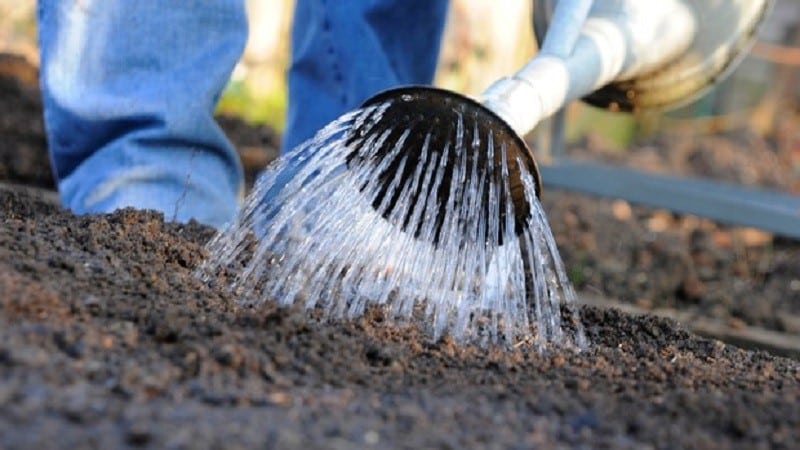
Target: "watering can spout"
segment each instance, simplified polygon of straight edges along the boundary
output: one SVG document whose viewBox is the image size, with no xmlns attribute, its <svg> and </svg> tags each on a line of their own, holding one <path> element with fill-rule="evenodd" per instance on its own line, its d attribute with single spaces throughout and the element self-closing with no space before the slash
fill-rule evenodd
<svg viewBox="0 0 800 450">
<path fill-rule="evenodd" d="M 505 119 L 515 131 L 522 135 L 529 133 L 541 120 L 553 114 L 571 100 L 581 98 L 614 81 L 635 78 L 658 70 L 685 53 L 694 40 L 698 27 L 694 11 L 684 0 L 662 0 L 658 2 L 644 2 L 640 0 L 598 0 L 593 3 L 571 51 L 559 53 L 550 50 L 551 46 L 545 45 L 540 52 L 513 75 L 498 80 L 482 94 L 481 100 L 484 105 Z M 559 41 L 560 37 L 547 34 L 549 39 Z M 553 33 L 565 33 L 556 28 Z"/>
<path fill-rule="evenodd" d="M 695 98 L 720 79 L 741 60 L 773 2 L 769 0 L 662 0 L 658 2 L 635 0 L 559 0 L 548 23 L 550 0 L 536 1 L 535 18 L 540 16 L 535 31 L 539 41 L 544 41 L 540 52 L 517 72 L 494 83 L 481 96 L 482 103 L 507 121 L 514 130 L 522 135 L 528 134 L 542 119 L 549 117 L 570 101 L 582 98 L 592 105 L 623 111 L 675 108 Z M 566 5 L 584 4 L 588 2 L 591 6 L 575 37 L 565 23 L 576 24 L 575 17 L 562 12 Z M 574 46 L 555 45 L 551 43 L 574 42 Z"/>
<path fill-rule="evenodd" d="M 508 195 L 503 196 L 493 205 L 491 192 L 483 189 L 475 201 L 475 207 L 483 211 L 483 217 L 496 217 L 497 229 L 502 238 L 505 228 L 510 227 L 520 231 L 526 226 L 530 213 L 530 199 L 526 197 L 525 177 L 529 177 L 536 197 L 541 193 L 540 173 L 532 152 L 523 139 L 498 115 L 473 99 L 447 90 L 423 86 L 393 88 L 378 94 L 367 101 L 364 107 L 373 111 L 363 125 L 351 130 L 350 144 L 353 149 L 347 160 L 351 166 L 372 165 L 380 181 L 379 193 L 373 201 L 373 207 L 387 214 L 403 201 L 402 189 L 395 189 L 394 185 L 420 185 L 418 168 L 424 166 L 438 166 L 440 174 L 438 182 L 431 182 L 429 188 L 419 188 L 409 195 L 412 203 L 421 206 L 433 202 L 439 205 L 438 212 L 431 218 L 433 241 L 438 242 L 453 197 L 463 197 L 464 182 L 472 177 L 494 183 L 507 183 Z M 402 229 L 418 236 L 424 227 L 419 221 L 416 225 L 410 214 L 397 221 Z M 473 202 L 459 198 L 455 203 L 464 204 Z M 397 142 L 402 142 L 402 151 L 398 151 Z M 384 136 L 376 142 L 372 136 Z"/>
</svg>

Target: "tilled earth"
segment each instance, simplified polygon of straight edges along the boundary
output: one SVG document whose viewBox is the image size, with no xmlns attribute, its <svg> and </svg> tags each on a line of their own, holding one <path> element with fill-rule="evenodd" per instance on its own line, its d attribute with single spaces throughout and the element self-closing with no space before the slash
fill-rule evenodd
<svg viewBox="0 0 800 450">
<path fill-rule="evenodd" d="M 0 448 L 560 448 L 796 448 L 800 437 L 800 363 L 761 352 L 747 351 L 691 334 L 672 321 L 586 307 L 581 312 L 592 346 L 582 353 L 555 349 L 541 355 L 524 346 L 509 350 L 454 345 L 449 339 L 433 343 L 415 324 L 393 324 L 376 309 L 360 320 L 342 323 L 319 322 L 303 311 L 237 307 L 221 279 L 206 284 L 193 275 L 212 230 L 196 225 L 169 224 L 157 214 L 127 210 L 104 216 L 78 217 L 55 206 L 49 198 L 14 187 L 2 187 L 0 197 Z M 664 304 L 696 309 L 700 313 L 781 329 L 780 317 L 798 313 L 799 304 L 792 282 L 800 272 L 800 247 L 794 242 L 656 211 L 553 192 L 545 205 L 576 284 L 647 307 Z M 30 186 L 51 187 L 35 90 L 5 79 L 0 85 L 0 172 L 3 180 Z M 251 161 L 269 160 L 265 146 L 274 148 L 274 136 L 228 121 L 226 127 Z"/>
<path fill-rule="evenodd" d="M 679 216 L 663 210 L 629 205 L 625 202 L 560 192 L 549 192 L 545 189 L 545 205 L 563 257 L 579 290 L 592 292 L 643 308 L 672 308 L 728 323 L 733 327 L 756 326 L 785 333 L 800 342 L 800 242 L 753 229 L 722 225 L 693 216 Z M 610 151 L 590 140 L 570 151 L 575 158 L 598 160 L 655 172 L 685 175 L 783 191 L 800 195 L 800 128 L 796 126 L 765 139 L 742 129 L 709 136 L 675 133 L 656 136 L 623 153 Z M 800 124 L 800 117 L 794 117 L 792 124 Z"/>
</svg>

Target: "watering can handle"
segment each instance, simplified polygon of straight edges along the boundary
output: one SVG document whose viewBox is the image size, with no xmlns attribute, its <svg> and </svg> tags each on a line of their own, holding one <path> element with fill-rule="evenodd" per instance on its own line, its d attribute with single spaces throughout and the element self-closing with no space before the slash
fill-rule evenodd
<svg viewBox="0 0 800 450">
<path fill-rule="evenodd" d="M 587 19 L 594 0 L 560 0 L 556 4 L 547 34 L 544 39 L 540 50 L 540 54 L 546 54 L 564 58 L 568 57 L 572 52 L 580 36 L 582 29 L 584 23 Z"/>
<path fill-rule="evenodd" d="M 497 81 L 484 92 L 480 99 L 484 105 L 504 119 L 520 135 L 526 135 L 543 119 L 553 114 L 569 101 L 582 97 L 615 80 L 630 78 L 658 69 L 685 52 L 694 39 L 697 25 L 692 9 L 682 0 L 661 0 L 657 2 L 646 2 L 639 0 L 595 0 L 570 53 L 543 51 L 539 53 L 514 74 Z M 579 3 L 584 6 L 582 1 L 564 3 Z M 543 50 L 551 48 L 543 44 Z"/>
</svg>

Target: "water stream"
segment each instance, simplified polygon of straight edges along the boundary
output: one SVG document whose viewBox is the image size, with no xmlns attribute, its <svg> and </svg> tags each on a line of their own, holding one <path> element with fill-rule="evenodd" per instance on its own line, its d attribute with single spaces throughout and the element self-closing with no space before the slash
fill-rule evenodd
<svg viewBox="0 0 800 450">
<path fill-rule="evenodd" d="M 475 131 L 467 143 L 468 120 L 459 118 L 457 139 L 437 149 L 428 138 L 412 140 L 419 145 L 415 159 L 407 157 L 409 137 L 418 130 L 378 127 L 384 104 L 352 112 L 329 125 L 314 138 L 273 163 L 258 180 L 237 219 L 208 243 L 209 257 L 200 270 L 203 276 L 212 278 L 219 268 L 237 265 L 237 276 L 230 286 L 243 303 L 275 302 L 284 306 L 300 302 L 307 308 L 320 308 L 328 318 L 359 317 L 370 304 L 386 308 L 392 317 L 418 320 L 437 339 L 448 333 L 458 341 L 514 345 L 529 344 L 541 349 L 549 345 L 585 347 L 586 340 L 578 317 L 575 294 L 566 274 L 547 220 L 536 194 L 536 183 L 520 161 L 506 161 L 504 146 L 496 144 L 491 132 L 481 136 Z M 511 165 L 519 166 L 530 214 L 525 227 L 515 227 L 508 175 Z M 474 151 L 487 152 L 489 161 L 499 151 L 503 165 L 478 168 L 478 158 L 467 157 Z M 438 196 L 443 185 L 450 186 L 445 200 Z M 376 148 L 390 149 L 378 155 Z M 444 171 L 449 162 L 452 172 Z M 350 131 L 361 130 L 356 137 Z"/>
</svg>

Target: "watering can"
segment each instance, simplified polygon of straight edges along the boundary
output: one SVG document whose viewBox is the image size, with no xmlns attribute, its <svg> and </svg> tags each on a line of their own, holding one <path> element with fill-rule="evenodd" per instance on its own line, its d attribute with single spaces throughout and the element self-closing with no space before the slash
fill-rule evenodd
<svg viewBox="0 0 800 450">
<path fill-rule="evenodd" d="M 424 164 L 419 147 L 449 149 L 457 139 L 467 142 L 489 134 L 504 150 L 489 155 L 479 152 L 471 156 L 479 166 L 500 166 L 504 160 L 518 162 L 505 164 L 513 208 L 499 208 L 501 216 L 513 209 L 517 229 L 525 226 L 529 211 L 521 174 L 525 172 L 533 174 L 539 196 L 542 180 L 535 157 L 522 138 L 543 120 L 554 115 L 572 100 L 581 99 L 593 105 L 620 111 L 635 111 L 672 108 L 689 102 L 728 74 L 745 55 L 771 5 L 771 0 L 541 0 L 535 3 L 534 18 L 535 32 L 541 44 L 540 51 L 514 74 L 498 80 L 475 99 L 445 90 L 428 87 L 402 87 L 380 93 L 367 101 L 364 106 L 384 104 L 378 126 L 371 126 L 370 133 L 425 126 L 435 131 L 410 137 L 404 157 L 413 161 L 400 176 L 407 182 L 413 162 Z M 551 171 L 546 166 L 543 171 L 544 179 L 553 178 L 555 186 L 573 188 L 580 184 L 586 191 L 602 194 L 603 183 L 618 187 L 609 193 L 620 198 L 638 182 L 653 184 L 647 175 L 630 178 L 632 182 L 619 187 L 618 173 L 597 177 L 591 169 L 565 172 Z M 722 201 L 722 220 L 752 219 L 754 214 L 737 207 L 743 197 L 741 192 L 736 191 Z M 699 199 L 683 192 L 691 207 L 686 212 L 701 213 L 721 197 L 709 196 L 705 185 L 697 189 L 704 194 Z M 684 184 L 666 180 L 667 190 L 639 190 L 644 197 L 635 199 L 646 203 L 672 196 L 669 190 Z M 790 201 L 789 226 L 778 220 L 780 231 L 800 230 L 797 216 L 800 206 L 796 198 L 788 196 Z M 456 188 L 456 180 L 439 186 L 438 198 L 442 204 Z M 398 163 L 389 165 L 382 175 L 387 185 L 394 180 Z M 389 138 L 378 154 L 389 155 L 396 140 Z M 447 168 L 445 179 L 450 179 L 456 162 L 442 159 Z M 455 126 L 465 117 L 473 118 L 471 127 Z M 754 226 L 775 224 L 775 216 L 760 216 L 770 218 Z M 754 203 L 763 204 L 763 193 L 758 193 Z"/>
</svg>

